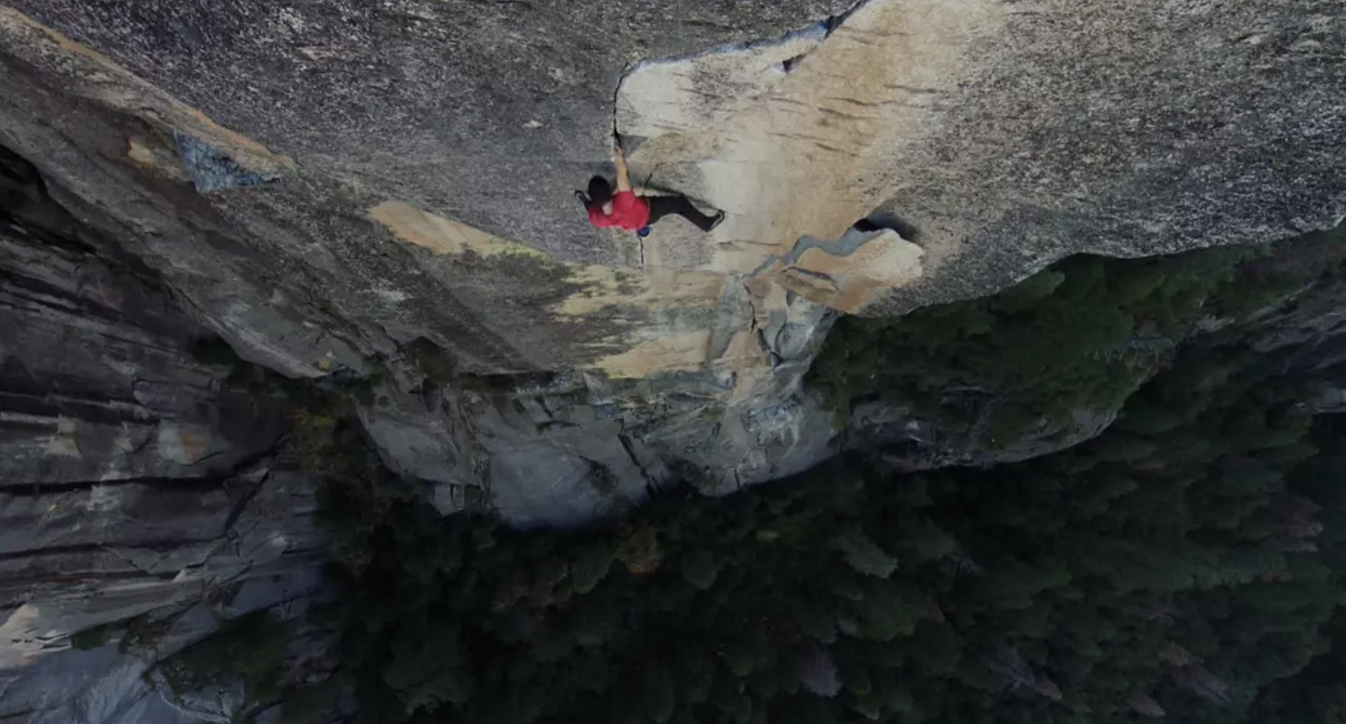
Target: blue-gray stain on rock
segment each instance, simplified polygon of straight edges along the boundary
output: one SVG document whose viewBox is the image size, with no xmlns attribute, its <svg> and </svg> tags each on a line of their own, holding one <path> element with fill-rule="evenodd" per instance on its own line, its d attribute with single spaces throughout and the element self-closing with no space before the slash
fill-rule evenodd
<svg viewBox="0 0 1346 724">
<path fill-rule="evenodd" d="M 260 185 L 276 181 L 277 177 L 257 173 L 244 168 L 223 152 L 177 131 L 173 133 L 185 165 L 192 175 L 196 189 L 202 192 L 210 192 L 233 188 Z"/>
</svg>

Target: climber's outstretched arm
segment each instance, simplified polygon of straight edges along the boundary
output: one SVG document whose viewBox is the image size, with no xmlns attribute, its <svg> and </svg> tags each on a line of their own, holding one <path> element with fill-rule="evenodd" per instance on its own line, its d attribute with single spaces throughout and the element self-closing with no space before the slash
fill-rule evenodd
<svg viewBox="0 0 1346 724">
<path fill-rule="evenodd" d="M 613 160 L 617 174 L 616 179 L 618 192 L 632 191 L 629 172 L 620 139 L 615 137 L 613 145 Z"/>
</svg>

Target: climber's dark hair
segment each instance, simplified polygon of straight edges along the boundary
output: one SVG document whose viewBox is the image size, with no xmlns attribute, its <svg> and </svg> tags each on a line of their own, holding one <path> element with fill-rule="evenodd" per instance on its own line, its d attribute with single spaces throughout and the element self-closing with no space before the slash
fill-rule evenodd
<svg viewBox="0 0 1346 724">
<path fill-rule="evenodd" d="M 609 181 L 603 176 L 594 176 L 589 180 L 588 187 L 588 206 L 593 207 L 600 206 L 606 203 L 612 199 L 613 195 L 612 187 Z"/>
</svg>

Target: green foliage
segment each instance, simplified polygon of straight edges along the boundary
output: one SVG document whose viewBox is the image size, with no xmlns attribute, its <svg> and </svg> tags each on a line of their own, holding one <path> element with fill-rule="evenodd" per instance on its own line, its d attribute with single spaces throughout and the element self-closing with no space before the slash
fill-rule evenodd
<svg viewBox="0 0 1346 724">
<path fill-rule="evenodd" d="M 423 376 L 423 384 L 429 388 L 443 387 L 453 381 L 457 375 L 457 367 L 450 356 L 438 346 L 424 338 L 418 338 L 410 343 L 402 346 L 400 350 L 407 359 L 419 369 Z"/>
<path fill-rule="evenodd" d="M 175 693 L 194 691 L 209 686 L 227 686 L 240 681 L 244 686 L 247 708 L 267 704 L 277 699 L 281 692 L 286 647 L 288 640 L 284 624 L 263 610 L 228 620 L 209 636 L 189 646 L 161 662 L 159 666 L 166 680 Z"/>
<path fill-rule="evenodd" d="M 334 455 L 333 440 L 339 420 L 333 414 L 301 408 L 295 411 L 291 416 L 291 435 L 289 447 L 299 458 L 301 466 L 307 471 L 320 475 L 333 475 L 341 472 L 344 462 L 339 455 Z"/>
<path fill-rule="evenodd" d="M 707 590 L 713 587 L 718 571 L 713 555 L 709 552 L 704 550 L 692 550 L 682 559 L 682 571 L 684 579 L 690 584 L 700 590 Z"/>
<path fill-rule="evenodd" d="M 652 572 L 660 566 L 664 554 L 658 539 L 658 534 L 655 528 L 639 520 L 635 524 L 623 523 L 620 527 L 617 541 L 614 547 L 614 558 L 622 562 L 631 573 L 639 574 Z"/>
<path fill-rule="evenodd" d="M 613 553 L 604 541 L 595 541 L 586 546 L 580 547 L 575 556 L 571 568 L 572 584 L 574 592 L 582 594 L 589 592 L 608 575 L 613 559 Z"/>
<path fill-rule="evenodd" d="M 126 629 L 118 643 L 118 649 L 120 653 L 142 652 L 151 654 L 156 653 L 160 639 L 167 633 L 172 621 L 172 617 L 155 617 L 151 614 L 143 614 L 129 620 L 126 624 Z"/>
<path fill-rule="evenodd" d="M 452 624 L 436 624 L 423 631 L 406 631 L 391 642 L 392 655 L 382 671 L 380 680 L 391 689 L 398 692 L 406 712 L 411 713 L 423 708 L 435 708 L 443 704 L 460 704 L 470 700 L 474 683 L 466 671 L 463 645 L 458 627 Z"/>
<path fill-rule="evenodd" d="M 86 651 L 100 648 L 110 642 L 112 628 L 107 625 L 101 625 L 77 632 L 71 636 L 71 644 L 73 648 Z"/>
<path fill-rule="evenodd" d="M 294 688 L 288 691 L 281 705 L 280 720 L 281 724 L 312 724 L 323 721 L 326 714 L 333 711 L 339 706 L 342 695 L 350 682 L 338 672 L 314 684 Z"/>
<path fill-rule="evenodd" d="M 831 542 L 841 553 L 846 563 L 860 573 L 885 579 L 892 575 L 898 564 L 897 560 L 888 554 L 862 531 L 856 528 L 848 528 Z"/>
<path fill-rule="evenodd" d="M 1163 364 L 1203 316 L 1220 311 L 1242 316 L 1282 301 L 1304 286 L 1303 272 L 1265 275 L 1250 286 L 1251 265 L 1266 252 L 1249 249 L 1216 249 L 1162 258 L 1127 260 L 1074 256 L 992 297 L 924 308 L 897 319 L 842 318 L 828 337 L 810 373 L 810 383 L 823 392 L 837 410 L 845 413 L 856 399 L 876 395 L 910 408 L 916 415 L 937 421 L 946 429 L 976 433 L 991 448 L 1003 447 L 1029 434 L 1070 429 L 1075 411 L 1099 413 L 1118 410 L 1127 397 Z"/>
</svg>

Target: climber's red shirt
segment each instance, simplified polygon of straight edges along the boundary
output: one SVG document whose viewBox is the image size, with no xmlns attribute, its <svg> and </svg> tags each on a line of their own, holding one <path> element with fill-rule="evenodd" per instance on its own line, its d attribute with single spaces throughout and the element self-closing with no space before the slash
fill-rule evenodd
<svg viewBox="0 0 1346 724">
<path fill-rule="evenodd" d="M 613 209 L 610 215 L 604 214 L 601 206 L 596 206 L 589 209 L 589 216 L 591 223 L 600 228 L 608 228 L 615 227 L 633 231 L 637 231 L 648 225 L 650 216 L 650 208 L 648 202 L 641 198 L 631 191 L 618 191 L 613 198 Z"/>
</svg>

